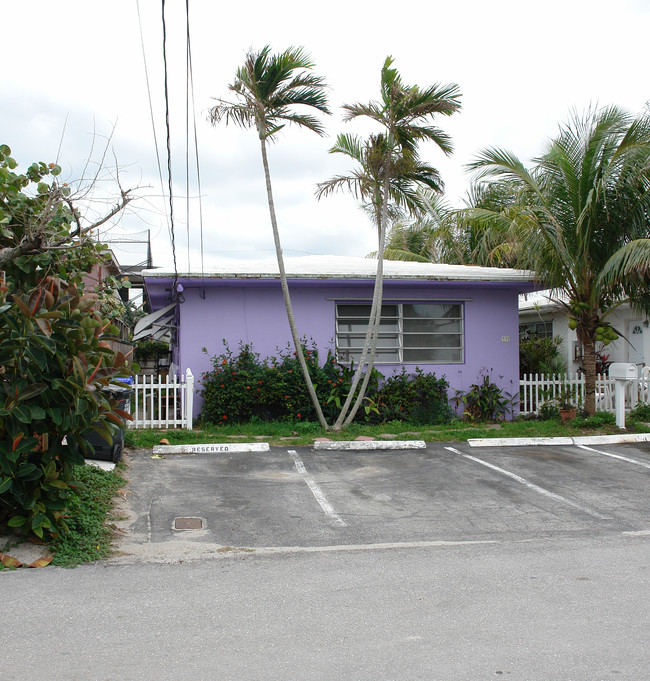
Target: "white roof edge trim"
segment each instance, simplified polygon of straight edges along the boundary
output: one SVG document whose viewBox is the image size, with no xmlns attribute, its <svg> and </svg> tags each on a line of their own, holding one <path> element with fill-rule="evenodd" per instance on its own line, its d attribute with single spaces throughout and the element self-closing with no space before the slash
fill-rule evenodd
<svg viewBox="0 0 650 681">
<path fill-rule="evenodd" d="M 452 280 L 509 282 L 534 282 L 535 274 L 531 271 L 500 268 L 401 261 L 384 261 L 384 279 L 421 280 Z M 308 256 L 285 259 L 285 270 L 289 279 L 375 279 L 378 260 L 356 257 L 333 256 Z M 275 279 L 279 278 L 277 261 L 266 259 L 245 261 L 222 261 L 210 267 L 205 273 L 187 272 L 176 275 L 181 279 L 211 280 L 215 278 L 240 279 Z M 175 277 L 174 273 L 157 270 L 143 270 L 142 275 L 150 279 Z"/>
</svg>

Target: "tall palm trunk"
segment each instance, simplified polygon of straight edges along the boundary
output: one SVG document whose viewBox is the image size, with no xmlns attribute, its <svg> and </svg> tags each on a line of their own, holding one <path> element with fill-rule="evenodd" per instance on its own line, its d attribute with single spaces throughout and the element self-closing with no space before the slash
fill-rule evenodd
<svg viewBox="0 0 650 681">
<path fill-rule="evenodd" d="M 279 270 L 282 292 L 288 320 L 296 353 L 310 397 L 320 424 L 326 430 L 330 430 L 325 418 L 305 360 L 299 335 L 296 327 L 284 263 L 274 204 L 269 166 L 268 162 L 265 139 L 260 132 L 261 151 L 265 177 L 268 202 L 275 248 Z"/>
<path fill-rule="evenodd" d="M 381 311 L 383 300 L 383 276 L 384 256 L 388 216 L 388 195 L 390 180 L 387 170 L 383 182 L 383 194 L 380 211 L 376 277 L 373 295 L 373 301 L 369 323 L 370 346 L 365 375 L 355 403 L 344 421 L 344 425 L 348 425 L 353 421 L 366 393 L 367 387 L 374 367 L 381 317 Z M 360 373 L 361 365 L 356 370 Z M 366 339 L 365 350 L 368 344 Z M 351 396 L 355 391 L 351 390 Z"/>
<path fill-rule="evenodd" d="M 594 339 L 585 339 L 583 343 L 583 363 L 585 374 L 585 397 L 584 410 L 588 416 L 594 416 L 596 408 L 595 403 L 596 381 L 596 357 Z"/>
</svg>

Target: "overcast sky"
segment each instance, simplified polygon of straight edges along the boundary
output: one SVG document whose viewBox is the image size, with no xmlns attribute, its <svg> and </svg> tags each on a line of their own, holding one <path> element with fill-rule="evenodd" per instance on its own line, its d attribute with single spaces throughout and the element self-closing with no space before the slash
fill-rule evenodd
<svg viewBox="0 0 650 681">
<path fill-rule="evenodd" d="M 166 0 L 176 255 L 178 271 L 200 271 L 200 216 L 202 212 L 204 268 L 217 258 L 265 258 L 274 254 L 258 142 L 254 132 L 209 125 L 206 115 L 214 97 L 228 95 L 227 88 L 249 48 L 304 46 L 329 85 L 332 114 L 325 122 L 330 137 L 320 138 L 309 131 L 288 130 L 269 151 L 284 255 L 329 254 L 363 256 L 376 248 L 372 224 L 349 196 L 314 200 L 315 183 L 350 169 L 344 159 L 326 153 L 338 132 L 366 132 L 364 127 L 341 123 L 340 104 L 377 98 L 380 68 L 389 53 L 406 84 L 458 83 L 462 96 L 462 112 L 437 122 L 452 136 L 456 153 L 448 159 L 432 144 L 421 147 L 422 157 L 441 171 L 450 203 L 460 206 L 470 181 L 463 167 L 485 146 L 506 147 L 526 161 L 539 154 L 573 109 L 582 112 L 589 106 L 615 104 L 635 114 L 641 111 L 649 98 L 647 40 L 650 25 L 650 0 L 547 0 L 543 2 L 465 0 L 398 3 L 331 0 L 327 3 L 189 0 L 196 128 L 201 174 L 201 201 L 195 171 L 193 122 L 190 131 L 189 228 L 187 219 L 186 146 L 186 29 L 184 0 Z M 167 202 L 162 197 L 145 70 L 147 66 L 155 127 L 166 192 L 166 167 L 161 0 L 140 0 L 142 40 L 136 0 L 81 0 L 5 2 L 0 3 L 3 51 L 1 71 L 0 143 L 8 144 L 22 169 L 35 160 L 60 162 L 69 181 L 96 179 L 87 209 L 89 218 L 101 214 L 116 198 L 116 168 L 123 188 L 136 188 L 138 199 L 106 235 L 105 239 L 144 238 L 151 229 L 154 264 L 168 269 L 173 265 Z M 145 257 L 140 245 L 115 245 L 117 256 L 123 264 L 135 264 Z"/>
</svg>

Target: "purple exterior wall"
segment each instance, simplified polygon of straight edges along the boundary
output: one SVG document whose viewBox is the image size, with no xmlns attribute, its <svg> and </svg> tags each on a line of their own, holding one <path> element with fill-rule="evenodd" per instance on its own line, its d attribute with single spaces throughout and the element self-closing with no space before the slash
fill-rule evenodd
<svg viewBox="0 0 650 681">
<path fill-rule="evenodd" d="M 255 352 L 264 357 L 276 354 L 276 348 L 286 348 L 291 338 L 278 280 L 265 279 L 245 280 L 206 279 L 203 289 L 196 280 L 182 280 L 184 301 L 179 307 L 178 351 L 175 360 L 183 373 L 189 366 L 197 380 L 197 390 L 201 389 L 200 376 L 211 368 L 210 357 L 222 353 L 224 338 L 232 350 L 236 350 L 241 341 L 252 345 Z M 465 335 L 465 361 L 460 364 L 419 364 L 421 369 L 447 378 L 454 396 L 454 390 L 467 390 L 486 370 L 503 391 L 513 394 L 518 392 L 519 379 L 517 298 L 522 284 L 490 283 L 458 283 L 434 281 L 418 282 L 403 282 L 388 280 L 384 287 L 384 300 L 401 302 L 428 301 L 445 302 L 462 300 L 464 305 Z M 314 340 L 323 357 L 333 345 L 335 334 L 335 302 L 368 301 L 372 295 L 372 281 L 309 281 L 299 280 L 290 283 L 295 316 L 300 335 Z M 163 291 L 170 288 L 170 280 L 150 279 L 146 283 L 152 302 L 161 301 L 154 309 L 163 305 Z M 387 377 L 400 365 L 378 364 L 377 369 Z M 195 412 L 200 412 L 201 398 L 197 393 Z M 416 365 L 407 365 L 412 371 Z"/>
</svg>

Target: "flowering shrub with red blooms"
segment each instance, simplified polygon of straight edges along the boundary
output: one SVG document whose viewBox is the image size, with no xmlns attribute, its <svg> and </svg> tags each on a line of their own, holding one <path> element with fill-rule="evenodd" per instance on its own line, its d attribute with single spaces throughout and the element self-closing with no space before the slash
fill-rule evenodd
<svg viewBox="0 0 650 681">
<path fill-rule="evenodd" d="M 303 378 L 297 357 L 289 346 L 276 356 L 262 360 L 249 344 L 240 344 L 238 354 L 233 353 L 224 341 L 224 353 L 211 359 L 212 370 L 204 373 L 201 378 L 203 403 L 200 421 L 213 424 L 240 423 L 256 420 L 317 421 Z M 403 370 L 386 380 L 377 370 L 373 370 L 363 407 L 359 412 L 356 419 L 371 422 L 381 422 L 392 419 L 425 421 L 432 424 L 446 422 L 451 416 L 447 395 L 448 384 L 444 377 L 439 379 L 433 374 L 424 374 L 419 368 L 414 375 Z M 327 419 L 331 421 L 336 418 L 351 385 L 354 367 L 340 365 L 330 350 L 322 366 L 319 362 L 319 354 L 313 342 L 308 346 L 305 340 L 303 347 L 304 354 L 313 383 Z"/>
<path fill-rule="evenodd" d="M 240 344 L 238 353 L 234 353 L 224 341 L 224 353 L 211 359 L 212 370 L 203 374 L 201 379 L 202 385 L 203 407 L 200 417 L 202 421 L 216 424 L 248 422 L 252 419 L 266 420 L 316 420 L 296 354 L 288 347 L 273 357 L 262 360 L 249 344 Z M 320 367 L 318 351 L 314 345 L 309 346 L 305 343 L 303 349 L 310 373 L 318 394 L 326 402 L 331 387 L 326 383 L 337 373 L 339 365 L 329 355 L 325 367 Z"/>
</svg>

